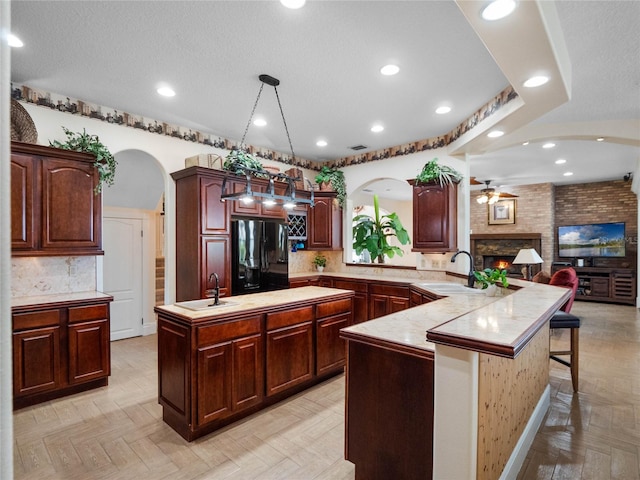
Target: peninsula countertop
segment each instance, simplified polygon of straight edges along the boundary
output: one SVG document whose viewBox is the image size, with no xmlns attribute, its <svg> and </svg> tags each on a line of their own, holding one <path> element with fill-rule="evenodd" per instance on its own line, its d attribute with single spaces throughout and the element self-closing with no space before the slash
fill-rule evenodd
<svg viewBox="0 0 640 480">
<path fill-rule="evenodd" d="M 413 350 L 417 352 L 433 352 L 435 343 L 512 358 L 516 356 L 532 337 L 566 301 L 571 293 L 569 289 L 530 282 L 520 281 L 518 290 L 510 290 L 506 295 L 493 297 L 477 294 L 455 295 L 342 329 L 342 336 L 347 339 L 369 343 L 384 344 L 405 350 Z"/>
</svg>

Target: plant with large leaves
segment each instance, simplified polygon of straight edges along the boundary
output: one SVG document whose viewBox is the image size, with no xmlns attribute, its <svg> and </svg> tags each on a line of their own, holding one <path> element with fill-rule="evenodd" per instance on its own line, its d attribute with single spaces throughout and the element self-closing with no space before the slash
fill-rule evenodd
<svg viewBox="0 0 640 480">
<path fill-rule="evenodd" d="M 359 256 L 365 249 L 369 252 L 372 259 L 377 259 L 377 263 L 384 263 L 384 256 L 392 258 L 396 255 L 403 256 L 403 252 L 399 247 L 390 245 L 388 239 L 395 236 L 402 245 L 406 245 L 410 240 L 407 230 L 403 226 L 399 218 L 396 213 L 392 213 L 380 216 L 378 196 L 374 194 L 374 211 L 375 219 L 366 214 L 358 215 L 352 219 L 356 223 L 353 227 L 353 247 Z"/>
</svg>

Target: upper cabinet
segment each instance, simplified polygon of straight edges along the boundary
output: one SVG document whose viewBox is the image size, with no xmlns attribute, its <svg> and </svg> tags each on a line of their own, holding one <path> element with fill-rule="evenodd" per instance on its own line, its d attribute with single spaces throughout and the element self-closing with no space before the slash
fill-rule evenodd
<svg viewBox="0 0 640 480">
<path fill-rule="evenodd" d="M 338 250 L 342 248 L 342 210 L 338 204 L 335 192 L 327 192 L 319 191 L 314 193 L 314 198 L 315 206 L 308 209 L 307 226 L 307 248 L 310 250 Z"/>
<path fill-rule="evenodd" d="M 442 186 L 438 183 L 420 184 L 410 181 L 413 186 L 413 244 L 412 251 L 427 253 L 443 253 L 457 250 L 457 184 L 447 185 Z"/>
<path fill-rule="evenodd" d="M 12 256 L 93 255 L 102 254 L 101 237 L 102 215 L 100 194 L 96 195 L 94 190 L 99 180 L 98 170 L 93 166 L 94 157 L 88 154 L 31 144 L 11 142 L 11 218 Z"/>
</svg>

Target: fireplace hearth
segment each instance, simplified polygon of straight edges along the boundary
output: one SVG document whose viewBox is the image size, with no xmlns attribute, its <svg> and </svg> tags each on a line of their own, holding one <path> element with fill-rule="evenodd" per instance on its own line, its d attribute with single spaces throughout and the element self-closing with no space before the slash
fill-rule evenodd
<svg viewBox="0 0 640 480">
<path fill-rule="evenodd" d="M 474 263 L 477 267 L 506 269 L 509 277 L 516 278 L 523 278 L 522 269 L 523 265 L 513 265 L 512 263 L 520 249 L 527 248 L 534 248 L 537 252 L 541 252 L 541 233 L 514 233 L 512 234 L 471 234 L 471 241 L 470 250 L 474 259 Z M 532 272 L 533 276 L 541 269 L 540 265 L 532 265 Z"/>
</svg>

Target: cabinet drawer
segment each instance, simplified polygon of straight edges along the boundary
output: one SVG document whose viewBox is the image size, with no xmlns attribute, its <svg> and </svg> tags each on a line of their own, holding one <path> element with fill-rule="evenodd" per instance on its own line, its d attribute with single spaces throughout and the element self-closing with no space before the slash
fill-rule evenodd
<svg viewBox="0 0 640 480">
<path fill-rule="evenodd" d="M 313 320 L 313 309 L 312 305 L 307 307 L 304 307 L 281 312 L 271 313 L 267 314 L 267 330 L 271 330 Z"/>
<path fill-rule="evenodd" d="M 379 284 L 371 284 L 369 288 L 369 293 L 374 294 L 378 294 L 390 296 L 395 296 L 400 297 L 409 298 L 409 287 L 398 286 Z"/>
<path fill-rule="evenodd" d="M 334 284 L 335 288 L 351 290 L 359 292 L 367 292 L 367 284 L 365 283 L 356 282 L 343 280 L 339 280 L 335 279 Z"/>
<path fill-rule="evenodd" d="M 197 328 L 197 345 L 201 346 L 209 344 L 218 343 L 235 338 L 260 333 L 261 329 L 261 315 L 256 315 L 242 320 L 200 327 Z"/>
<path fill-rule="evenodd" d="M 60 321 L 60 310 L 57 309 L 53 310 L 48 310 L 36 312 L 17 314 L 13 314 L 13 330 L 15 331 L 59 325 Z"/>
<path fill-rule="evenodd" d="M 344 299 L 342 300 L 337 300 L 316 305 L 316 318 L 318 319 L 337 314 L 350 312 L 352 308 L 352 299 Z"/>
<path fill-rule="evenodd" d="M 97 305 L 92 305 L 77 307 L 69 307 L 69 323 L 73 323 L 90 320 L 99 320 L 108 318 L 108 304 L 101 304 Z"/>
</svg>

